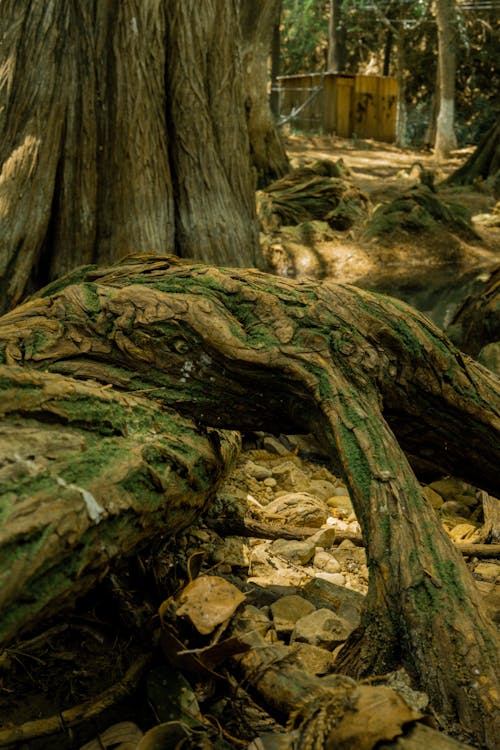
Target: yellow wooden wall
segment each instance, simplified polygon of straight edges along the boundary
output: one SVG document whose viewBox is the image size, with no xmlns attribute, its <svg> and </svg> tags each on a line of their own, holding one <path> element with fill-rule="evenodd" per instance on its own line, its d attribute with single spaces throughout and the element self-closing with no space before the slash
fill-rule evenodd
<svg viewBox="0 0 500 750">
<path fill-rule="evenodd" d="M 298 129 L 309 131 L 323 131 L 327 133 L 334 133 L 341 137 L 352 137 L 371 138 L 392 143 L 396 138 L 397 80 L 391 77 L 323 73 L 281 77 L 279 80 L 281 89 L 280 112 L 285 116 L 305 102 L 315 87 L 322 85 L 322 89 L 300 112 L 292 122 Z"/>
</svg>

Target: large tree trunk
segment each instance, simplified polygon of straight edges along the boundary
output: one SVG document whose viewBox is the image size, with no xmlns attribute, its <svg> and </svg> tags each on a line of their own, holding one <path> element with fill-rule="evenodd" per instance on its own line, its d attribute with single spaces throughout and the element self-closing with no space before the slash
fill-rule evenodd
<svg viewBox="0 0 500 750">
<path fill-rule="evenodd" d="M 240 19 L 243 41 L 243 59 L 244 83 L 246 98 L 245 104 L 247 114 L 252 164 L 256 170 L 258 187 L 262 187 L 283 176 L 289 169 L 286 153 L 272 116 L 269 101 L 268 84 L 269 80 L 268 65 L 276 19 L 280 13 L 281 0 L 240 0 Z"/>
<path fill-rule="evenodd" d="M 128 261 L 111 269 L 84 269 L 59 282 L 0 320 L 0 349 L 7 366 L 22 364 L 47 372 L 92 379 L 120 390 L 146 392 L 150 398 L 210 426 L 316 432 L 344 473 L 363 534 L 370 574 L 368 604 L 362 628 L 341 657 L 341 666 L 355 674 L 386 671 L 398 663 L 404 664 L 429 694 L 437 711 L 459 718 L 481 742 L 493 742 L 499 729 L 498 680 L 500 669 L 497 636 L 468 571 L 429 506 L 403 452 L 422 457 L 443 472 L 451 472 L 497 495 L 500 427 L 498 380 L 481 366 L 460 354 L 437 328 L 402 302 L 368 294 L 347 285 L 274 279 L 258 272 L 216 269 L 153 257 Z M 7 542 L 16 516 L 16 497 L 11 495 L 4 522 Z M 84 475 L 79 486 L 86 489 Z"/>
<path fill-rule="evenodd" d="M 83 263 L 106 263 L 141 249 L 158 254 L 171 251 L 215 262 L 247 266 L 255 264 L 258 244 L 254 194 L 242 85 L 237 0 L 208 2 L 124 0 L 117 4 L 61 0 L 21 3 L 3 0 L 0 15 L 0 303 L 1 311 L 18 302 L 25 293 Z M 174 210 L 171 164 L 175 170 L 176 205 Z"/>
<path fill-rule="evenodd" d="M 437 120 L 435 143 L 435 154 L 438 159 L 446 158 L 457 145 L 456 137 L 454 129 L 455 89 L 457 43 L 457 9 L 455 5 L 455 0 L 436 0 L 435 8 L 438 31 L 438 64 L 439 86 L 439 112 Z"/>
</svg>

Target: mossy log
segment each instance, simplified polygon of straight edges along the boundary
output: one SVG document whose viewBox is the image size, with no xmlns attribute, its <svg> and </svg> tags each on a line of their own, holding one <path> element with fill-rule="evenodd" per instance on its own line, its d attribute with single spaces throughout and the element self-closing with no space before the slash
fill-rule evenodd
<svg viewBox="0 0 500 750">
<path fill-rule="evenodd" d="M 499 680 L 500 668 L 497 634 L 484 611 L 482 601 L 460 554 L 455 550 L 425 498 L 406 456 L 417 456 L 444 473 L 453 473 L 497 496 L 500 447 L 500 398 L 498 378 L 456 349 L 438 328 L 400 301 L 363 292 L 351 286 L 280 279 L 252 270 L 240 271 L 184 263 L 175 258 L 131 258 L 112 268 L 83 268 L 48 287 L 31 300 L 0 319 L 0 355 L 8 366 L 18 365 L 76 378 L 93 380 L 129 394 L 140 392 L 157 408 L 169 407 L 210 427 L 316 433 L 346 478 L 365 543 L 369 570 L 369 589 L 363 625 L 340 654 L 338 666 L 353 675 L 387 671 L 402 663 L 429 695 L 437 712 L 459 719 L 480 742 L 492 743 L 500 730 Z M 11 513 L 15 513 L 15 497 L 10 496 Z"/>
<path fill-rule="evenodd" d="M 239 434 L 202 428 L 173 411 L 136 396 L 124 395 L 100 386 L 26 368 L 1 365 L 0 372 L 0 644 L 20 635 L 25 625 L 32 626 L 39 619 L 50 616 L 95 585 L 115 562 L 162 538 L 170 536 L 189 525 L 203 509 L 239 449 Z"/>
</svg>

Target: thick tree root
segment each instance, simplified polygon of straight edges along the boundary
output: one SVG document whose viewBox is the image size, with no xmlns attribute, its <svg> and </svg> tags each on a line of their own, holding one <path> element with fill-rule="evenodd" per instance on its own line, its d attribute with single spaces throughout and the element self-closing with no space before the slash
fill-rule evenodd
<svg viewBox="0 0 500 750">
<path fill-rule="evenodd" d="M 387 671 L 397 662 L 403 663 L 428 693 L 437 711 L 457 718 L 482 742 L 491 744 L 500 732 L 499 678 L 500 670 L 497 634 L 484 612 L 481 599 L 460 554 L 455 550 L 422 493 L 405 454 L 420 456 L 443 473 L 451 473 L 498 495 L 498 465 L 500 453 L 500 404 L 498 379 L 461 353 L 426 319 L 399 301 L 366 293 L 349 286 L 275 279 L 256 271 L 225 270 L 181 263 L 177 258 L 134 258 L 110 269 L 85 268 L 54 284 L 0 320 L 0 354 L 8 365 L 21 364 L 82 379 L 89 378 L 121 390 L 146 394 L 150 401 L 176 409 L 206 425 L 229 428 L 316 433 L 342 468 L 365 542 L 370 578 L 365 617 L 355 650 L 343 656 L 343 667 L 355 674 Z"/>
</svg>

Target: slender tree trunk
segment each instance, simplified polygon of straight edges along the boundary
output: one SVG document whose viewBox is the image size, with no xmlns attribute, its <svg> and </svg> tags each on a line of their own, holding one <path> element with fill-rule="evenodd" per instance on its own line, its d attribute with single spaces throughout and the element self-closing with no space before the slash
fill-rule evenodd
<svg viewBox="0 0 500 750">
<path fill-rule="evenodd" d="M 329 72 L 343 72 L 345 68 L 346 42 L 346 33 L 342 11 L 343 0 L 330 0 L 329 29 L 328 60 L 327 68 Z"/>
<path fill-rule="evenodd" d="M 456 718 L 481 742 L 492 744 L 500 731 L 498 637 L 467 568 L 425 498 L 404 454 L 422 457 L 444 473 L 453 473 L 497 495 L 500 448 L 500 402 L 497 379 L 480 365 L 460 354 L 437 328 L 399 300 L 374 296 L 346 285 L 276 279 L 258 272 L 217 269 L 153 257 L 128 261 L 111 269 L 82 269 L 0 320 L 0 353 L 7 365 L 21 363 L 45 371 L 89 379 L 132 392 L 146 390 L 150 398 L 214 427 L 316 432 L 345 476 L 366 546 L 369 575 L 368 605 L 361 628 L 342 653 L 339 666 L 354 675 L 385 671 L 403 663 L 428 693 L 437 712 Z M 16 498 L 11 496 L 12 510 L 16 519 Z"/>
<path fill-rule="evenodd" d="M 280 98 L 278 88 L 279 83 L 278 78 L 280 74 L 281 52 L 281 32 L 280 28 L 281 22 L 281 18 L 282 0 L 279 0 L 277 12 L 273 29 L 273 33 L 271 47 L 271 83 L 270 106 L 273 117 L 277 120 L 280 114 Z"/>
<path fill-rule="evenodd" d="M 393 38 L 394 36 L 392 27 L 388 27 L 386 34 L 386 40 L 384 48 L 383 72 L 383 76 L 389 76 L 390 72 L 391 57 L 393 42 Z"/>
<path fill-rule="evenodd" d="M 405 47 L 405 37 L 402 22 L 398 22 L 398 30 L 395 38 L 397 53 L 397 78 L 398 86 L 396 136 L 396 145 L 401 148 L 405 147 L 407 143 L 406 130 L 407 115 L 406 98 L 406 88 L 404 75 L 406 62 Z"/>
<path fill-rule="evenodd" d="M 246 111 L 252 163 L 257 173 L 257 185 L 262 187 L 283 176 L 289 168 L 286 154 L 270 110 L 268 86 L 269 79 L 268 64 L 273 34 L 280 9 L 280 0 L 240 0 L 240 18 L 243 42 L 243 62 Z"/>
<path fill-rule="evenodd" d="M 438 30 L 438 61 L 439 83 L 439 112 L 437 120 L 435 146 L 434 144 L 436 158 L 440 159 L 448 157 L 450 153 L 457 145 L 456 137 L 454 129 L 455 89 L 457 43 L 457 11 L 454 0 L 437 0 L 435 5 Z"/>
</svg>

